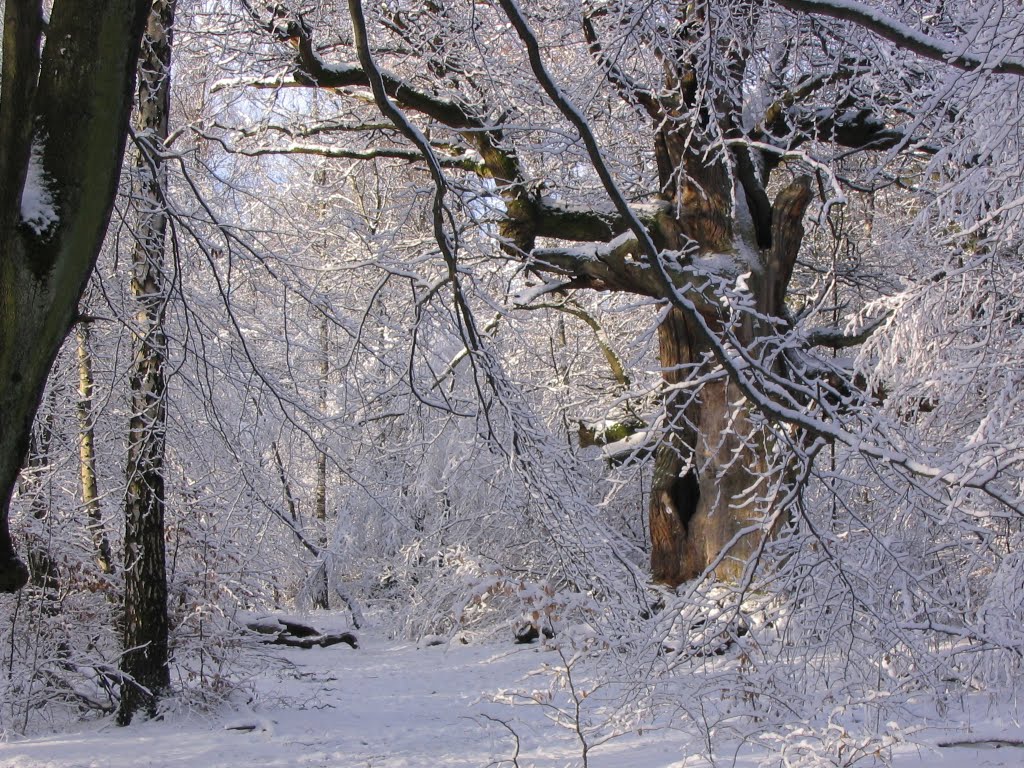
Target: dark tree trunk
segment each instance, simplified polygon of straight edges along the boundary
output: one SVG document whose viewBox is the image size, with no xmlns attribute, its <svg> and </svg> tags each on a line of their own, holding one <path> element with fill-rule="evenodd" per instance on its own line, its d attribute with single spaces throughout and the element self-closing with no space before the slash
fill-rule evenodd
<svg viewBox="0 0 1024 768">
<path fill-rule="evenodd" d="M 166 170 L 159 154 L 168 135 L 171 39 L 175 0 L 155 0 L 148 20 L 139 67 L 139 134 L 143 141 L 134 192 L 140 208 L 131 286 L 137 309 L 133 331 L 135 354 L 131 383 L 131 416 L 129 428 L 124 570 L 125 584 L 124 651 L 120 668 L 130 679 L 123 684 L 118 722 L 126 726 L 139 709 L 155 716 L 158 699 L 169 685 L 167 595 L 164 532 L 165 495 L 164 464 L 166 429 L 166 341 L 163 327 L 168 285 L 164 273 L 167 218 L 163 202 Z"/>
<path fill-rule="evenodd" d="M 9 532 L 8 517 L 10 501 L 28 445 L 30 431 L 50 367 L 75 317 L 78 301 L 102 243 L 120 171 L 140 39 L 149 3 L 144 0 L 57 0 L 52 6 L 43 47 L 43 3 L 19 0 L 5 3 L 0 122 L 0 591 L 15 591 L 25 583 L 28 571 L 18 559 Z M 45 186 L 50 201 L 25 217 L 21 203 L 28 178 L 36 191 Z"/>
</svg>

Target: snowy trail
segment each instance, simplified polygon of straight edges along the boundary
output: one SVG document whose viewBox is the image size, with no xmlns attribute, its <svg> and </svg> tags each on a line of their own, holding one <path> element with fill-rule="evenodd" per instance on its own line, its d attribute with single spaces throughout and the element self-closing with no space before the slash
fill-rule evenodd
<svg viewBox="0 0 1024 768">
<path fill-rule="evenodd" d="M 122 730 L 108 722 L 80 731 L 0 745 L 0 767 L 7 768 L 131 768 L 136 766 L 210 768 L 301 766 L 343 766 L 377 768 L 486 766 L 511 756 L 515 746 L 509 732 L 482 715 L 509 718 L 510 708 L 486 700 L 487 693 L 515 686 L 548 655 L 534 648 L 461 646 L 420 648 L 364 636 L 358 652 L 343 645 L 322 649 L 279 651 L 291 664 L 265 671 L 256 682 L 262 701 L 253 710 L 220 712 L 204 718 L 171 715 L 163 722 L 141 723 Z M 544 732 L 545 748 L 538 758 L 563 764 L 573 757 L 573 740 Z M 514 713 L 525 742 L 543 721 L 527 708 L 517 707 Z"/>
<path fill-rule="evenodd" d="M 264 661 L 255 681 L 260 701 L 252 708 L 228 709 L 206 716 L 173 714 L 163 721 L 116 728 L 110 720 L 83 727 L 80 731 L 0 744 L 0 768 L 434 768 L 513 768 L 514 741 L 509 731 L 484 715 L 506 720 L 521 739 L 520 768 L 562 768 L 583 764 L 574 734 L 551 726 L 538 706 L 509 706 L 490 699 L 503 689 L 546 689 L 547 677 L 530 677 L 546 664 L 556 665 L 559 656 L 540 647 L 456 645 L 420 648 L 363 635 L 359 651 L 340 645 L 324 649 L 272 651 L 288 661 L 280 667 Z M 680 731 L 661 731 L 642 735 L 630 734 L 597 748 L 590 756 L 590 768 L 693 768 L 710 765 Z M 934 750 L 905 745 L 893 757 L 897 768 L 1015 768 L 1024 765 L 1024 748 L 984 746 Z M 746 767 L 780 765 L 779 755 L 731 752 L 728 758 L 715 764 Z M 973 738 L 1010 735 L 995 722 L 976 727 Z"/>
</svg>

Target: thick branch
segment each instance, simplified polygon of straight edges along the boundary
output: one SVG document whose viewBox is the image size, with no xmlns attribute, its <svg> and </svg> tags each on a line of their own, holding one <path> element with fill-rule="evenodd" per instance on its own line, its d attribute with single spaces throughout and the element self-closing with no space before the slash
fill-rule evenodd
<svg viewBox="0 0 1024 768">
<path fill-rule="evenodd" d="M 780 135 L 786 133 L 791 125 L 788 116 L 793 107 L 804 102 L 815 93 L 830 84 L 840 79 L 846 79 L 852 75 L 852 69 L 846 69 L 821 75 L 804 77 L 794 88 L 785 92 L 766 109 L 762 121 L 756 133 L 760 133 Z"/>
<path fill-rule="evenodd" d="M 833 327 L 827 327 L 817 328 L 808 333 L 806 343 L 808 347 L 822 346 L 834 349 L 849 348 L 861 345 L 877 330 L 884 325 L 892 313 L 888 312 L 868 322 L 857 333 L 848 333 L 839 328 Z"/>
<path fill-rule="evenodd" d="M 788 116 L 791 124 L 801 133 L 820 141 L 832 143 L 851 149 L 880 151 L 891 149 L 913 140 L 905 131 L 898 128 L 889 128 L 883 119 L 870 109 L 852 109 L 842 105 L 824 116 L 816 111 L 796 109 L 791 111 Z"/>
<path fill-rule="evenodd" d="M 412 162 L 424 162 L 426 157 L 418 150 L 397 148 L 375 148 L 359 150 L 316 144 L 304 144 L 295 142 L 281 146 L 261 146 L 246 148 L 229 145 L 223 138 L 200 133 L 206 139 L 218 143 L 227 153 L 245 156 L 257 156 L 294 154 L 309 155 L 335 159 L 347 159 L 365 161 L 379 159 L 394 159 Z M 469 155 L 456 157 L 437 155 L 437 161 L 442 167 L 460 169 L 478 173 L 482 170 L 480 161 Z"/>
<path fill-rule="evenodd" d="M 581 242 L 607 242 L 626 231 L 628 225 L 619 212 L 609 207 L 601 209 L 570 204 L 548 197 L 541 197 L 536 203 L 536 235 L 546 237 Z M 666 201 L 657 200 L 635 207 L 636 213 L 648 228 L 656 228 L 659 217 L 672 216 L 672 205 Z"/>
<path fill-rule="evenodd" d="M 765 313 L 774 317 L 782 316 L 785 298 L 804 233 L 803 217 L 812 197 L 809 176 L 800 176 L 779 192 L 771 211 L 773 240 L 768 256 L 766 280 L 770 288 L 768 306 L 762 308 Z"/>
<path fill-rule="evenodd" d="M 982 70 L 1000 74 L 1024 76 L 1024 60 L 1010 58 L 989 62 L 983 54 L 957 52 L 959 47 L 926 35 L 872 8 L 854 0 L 772 0 L 777 4 L 788 9 L 816 15 L 821 15 L 853 23 L 864 28 L 902 48 L 929 59 L 936 60 L 965 71 Z"/>
<path fill-rule="evenodd" d="M 795 87 L 783 94 L 767 108 L 761 121 L 751 135 L 752 139 L 790 149 L 794 149 L 809 139 L 838 145 L 849 149 L 882 151 L 908 144 L 915 150 L 933 154 L 937 151 L 935 147 L 927 145 L 902 129 L 889 127 L 884 119 L 872 110 L 866 109 L 850 96 L 833 106 L 822 109 L 808 106 L 810 98 L 825 87 L 852 78 L 863 68 L 860 62 L 848 62 L 827 74 L 805 77 Z M 781 160 L 781 156 L 768 155 L 764 158 L 770 170 Z"/>
<path fill-rule="evenodd" d="M 642 253 L 636 237 L 631 233 L 625 233 L 610 243 L 570 248 L 536 248 L 532 254 L 532 264 L 539 270 L 568 276 L 572 279 L 566 287 L 585 288 L 608 291 L 623 291 L 656 298 L 663 298 L 665 292 L 652 271 L 639 260 Z"/>
</svg>

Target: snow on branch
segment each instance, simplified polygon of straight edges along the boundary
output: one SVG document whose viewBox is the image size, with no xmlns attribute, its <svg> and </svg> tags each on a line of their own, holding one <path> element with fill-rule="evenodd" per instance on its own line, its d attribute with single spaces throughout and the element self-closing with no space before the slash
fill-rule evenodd
<svg viewBox="0 0 1024 768">
<path fill-rule="evenodd" d="M 1009 57 L 990 61 L 986 55 L 960 51 L 959 47 L 929 36 L 855 0 L 773 0 L 776 4 L 792 10 L 817 15 L 822 15 L 856 24 L 893 43 L 920 56 L 942 62 L 965 71 L 980 70 L 1001 74 L 1024 76 L 1024 60 Z"/>
<path fill-rule="evenodd" d="M 715 357 L 749 402 L 767 417 L 801 428 L 815 438 L 815 451 L 828 442 L 846 445 L 868 459 L 878 461 L 918 478 L 933 480 L 950 487 L 979 490 L 1018 516 L 1024 516 L 1024 504 L 1016 492 L 995 486 L 996 472 L 968 476 L 946 466 L 929 464 L 898 448 L 870 427 L 859 429 L 832 422 L 828 417 L 809 413 L 805 404 L 807 399 L 826 406 L 813 388 L 781 377 L 755 357 L 729 333 L 719 334 L 703 315 L 689 286 L 677 286 L 650 232 L 632 209 L 614 178 L 588 121 L 555 81 L 544 62 L 537 37 L 516 0 L 498 1 L 526 49 L 532 71 L 549 98 L 577 131 L 604 189 L 635 239 L 633 249 L 644 260 L 672 306 L 680 310 L 693 324 L 693 329 L 711 349 Z M 837 2 L 830 7 L 859 9 L 859 5 Z M 579 254 L 584 262 L 588 257 L 598 264 L 597 253 L 585 254 Z M 795 7 L 797 0 L 775 0 L 779 2 L 793 2 Z M 556 258 L 556 254 L 546 254 L 549 260 Z"/>
<path fill-rule="evenodd" d="M 229 145 L 223 138 L 199 132 L 205 139 L 217 142 L 225 151 L 231 154 L 254 157 L 261 156 L 295 154 L 316 156 L 333 159 L 365 160 L 386 159 L 402 160 L 412 162 L 424 162 L 427 158 L 419 151 L 414 149 L 392 148 L 379 148 L 355 149 L 297 142 L 276 146 L 241 147 Z M 467 154 L 460 157 L 437 156 L 438 163 L 444 168 L 456 168 L 478 173 L 481 164 L 471 155 Z"/>
</svg>

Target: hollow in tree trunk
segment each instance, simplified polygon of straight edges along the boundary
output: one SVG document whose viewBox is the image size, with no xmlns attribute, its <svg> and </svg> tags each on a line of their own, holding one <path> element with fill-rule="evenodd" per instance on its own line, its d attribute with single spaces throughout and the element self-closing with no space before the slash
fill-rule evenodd
<svg viewBox="0 0 1024 768">
<path fill-rule="evenodd" d="M 771 471 L 766 439 L 752 423 L 749 406 L 738 386 L 716 365 L 710 351 L 685 315 L 673 307 L 659 326 L 660 360 L 667 389 L 665 412 L 667 424 L 666 438 L 656 452 L 649 516 L 652 544 L 651 562 L 653 579 L 673 587 L 711 571 L 720 580 L 736 581 L 764 537 L 771 534 L 772 499 L 764 497 Z M 780 317 L 793 265 L 803 237 L 802 219 L 811 197 L 808 179 L 799 177 L 781 191 L 763 221 L 771 227 L 767 237 L 752 229 L 747 250 L 760 256 L 748 282 L 759 317 Z M 678 220 L 681 229 L 706 252 L 729 252 L 735 248 L 730 218 L 710 210 L 703 219 Z M 742 344 L 756 354 L 759 336 L 771 331 L 747 320 L 736 331 Z M 700 308 L 706 323 L 715 330 L 726 318 L 722 307 L 710 304 Z M 678 386 L 699 377 L 705 380 L 701 385 Z M 708 194 L 704 200 L 714 205 L 727 205 Z M 715 188 L 706 175 L 704 190 Z"/>
</svg>

